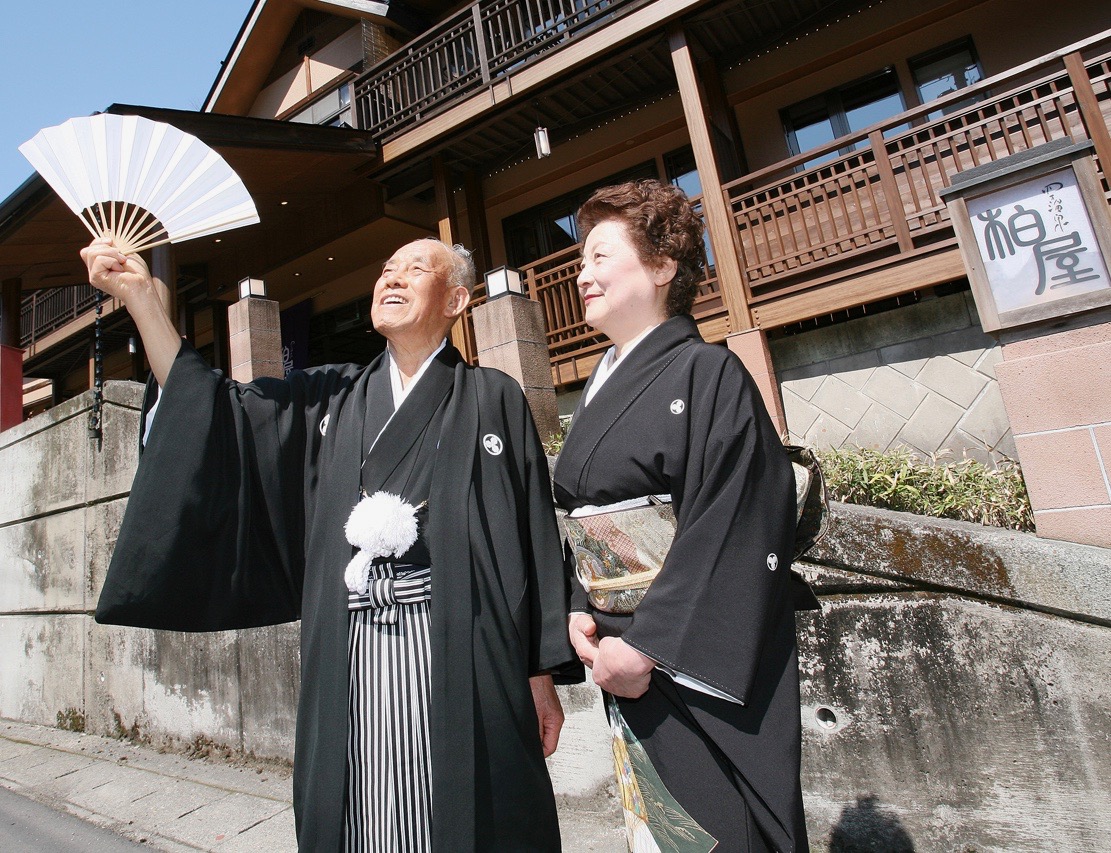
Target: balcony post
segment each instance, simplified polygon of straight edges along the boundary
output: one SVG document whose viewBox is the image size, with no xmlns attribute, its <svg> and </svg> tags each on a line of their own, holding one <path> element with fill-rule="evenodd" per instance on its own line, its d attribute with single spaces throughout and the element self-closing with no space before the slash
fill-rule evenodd
<svg viewBox="0 0 1111 853">
<path fill-rule="evenodd" d="M 434 155 L 432 159 L 432 166 L 435 195 L 438 237 L 444 244 L 451 246 L 458 241 L 459 230 L 452 186 L 450 180 L 450 173 L 441 155 Z M 451 330 L 451 342 L 465 357 L 469 357 L 465 324 L 468 320 L 464 317 L 462 321 L 455 323 Z"/>
<path fill-rule="evenodd" d="M 473 253 L 476 270 L 487 270 L 494 266 L 491 260 L 489 234 L 484 195 L 482 187 L 481 176 L 473 170 L 468 170 L 464 176 L 464 189 L 467 217 L 469 246 Z"/>
<path fill-rule="evenodd" d="M 20 324 L 21 320 L 22 283 L 20 277 L 3 280 L 0 290 L 0 432 L 22 423 L 23 418 L 23 379 L 21 337 Z"/>
<path fill-rule="evenodd" d="M 727 345 L 741 360 L 755 379 L 767 408 L 780 433 L 786 433 L 786 420 L 780 393 L 764 331 L 755 326 L 748 300 L 737 232 L 722 187 L 723 182 L 706 108 L 707 97 L 683 29 L 675 26 L 669 33 L 669 44 L 697 170 L 703 187 L 703 209 L 713 251 L 720 292 L 728 312 L 731 332 L 727 337 Z"/>
<path fill-rule="evenodd" d="M 1065 54 L 1064 65 L 1072 85 L 1081 116 L 1089 137 L 1092 141 L 1100 164 L 1101 171 L 1106 175 L 1111 171 L 1111 136 L 1102 114 L 1098 100 L 1085 67 L 1082 56 L 1077 52 Z"/>
<path fill-rule="evenodd" d="M 684 31 L 677 27 L 669 32 L 669 44 L 697 170 L 703 187 L 703 206 L 722 297 L 728 311 L 731 331 L 741 331 L 753 327 L 735 229 L 722 189 L 721 170 L 713 147 L 711 130 L 705 107 L 705 95 Z"/>
<path fill-rule="evenodd" d="M 901 252 L 911 252 L 914 247 L 900 191 L 889 159 L 887 155 L 884 139 L 881 131 L 877 130 L 870 133 L 868 137 L 894 232 Z"/>
</svg>

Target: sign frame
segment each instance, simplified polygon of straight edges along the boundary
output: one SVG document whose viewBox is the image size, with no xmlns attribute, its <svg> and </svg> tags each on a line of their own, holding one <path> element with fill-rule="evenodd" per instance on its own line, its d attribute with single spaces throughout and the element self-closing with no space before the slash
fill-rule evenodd
<svg viewBox="0 0 1111 853">
<path fill-rule="evenodd" d="M 951 186 L 942 191 L 941 196 L 946 202 L 984 331 L 989 333 L 1086 312 L 1111 305 L 1111 287 L 1063 297 L 1035 305 L 1000 311 L 986 271 L 968 209 L 968 201 L 1066 169 L 1072 171 L 1105 267 L 1111 270 L 1111 213 L 1093 162 L 1091 142 L 1073 143 L 1069 140 L 1060 140 L 951 176 Z"/>
</svg>

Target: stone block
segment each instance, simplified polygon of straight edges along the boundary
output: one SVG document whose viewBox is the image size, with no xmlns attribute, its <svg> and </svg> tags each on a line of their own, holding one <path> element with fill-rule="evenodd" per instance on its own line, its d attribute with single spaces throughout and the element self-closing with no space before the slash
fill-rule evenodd
<svg viewBox="0 0 1111 853">
<path fill-rule="evenodd" d="M 1012 426 L 1017 435 L 1034 432 L 1111 422 L 1111 341 L 1048 354 L 1043 354 L 1012 360 L 1008 357 L 1008 347 L 1004 349 L 1005 360 L 995 367 Z"/>
<path fill-rule="evenodd" d="M 872 375 L 862 391 L 869 397 L 879 402 L 905 419 L 911 416 L 928 394 L 927 389 L 892 367 L 886 365 L 878 368 Z"/>
<path fill-rule="evenodd" d="M 900 432 L 899 439 L 927 455 L 935 454 L 940 450 L 965 411 L 951 402 L 931 392 L 921 404 Z"/>
<path fill-rule="evenodd" d="M 139 410 L 106 404 L 103 411 L 102 424 L 102 439 L 99 445 L 95 442 L 89 442 L 88 457 L 88 476 L 86 500 L 92 502 L 129 493 L 138 462 L 139 450 Z"/>
<path fill-rule="evenodd" d="M 882 348 L 879 352 L 881 362 L 909 378 L 916 378 L 918 374 L 925 366 L 929 359 L 936 355 L 936 350 L 932 338 L 920 338 Z"/>
<path fill-rule="evenodd" d="M 905 419 L 878 403 L 874 403 L 861 419 L 846 441 L 853 446 L 884 451 L 889 448 L 905 423 Z"/>
<path fill-rule="evenodd" d="M 86 499 L 88 484 L 87 471 L 90 442 L 87 423 L 88 400 L 83 396 L 65 407 L 70 416 L 59 419 L 38 416 L 10 431 L 23 430 L 23 436 L 0 448 L 0 468 L 5 474 L 5 487 L 0 490 L 0 524 L 58 511 L 83 504 Z"/>
<path fill-rule="evenodd" d="M 2 676 L 0 680 L 0 717 L 40 725 L 57 726 L 60 715 L 81 714 L 84 707 L 82 666 L 85 647 L 84 636 L 87 617 L 79 614 L 46 614 L 42 615 L 5 615 L 0 618 L 0 647 L 3 651 Z"/>
<path fill-rule="evenodd" d="M 986 350 L 997 347 L 996 341 L 977 326 L 962 329 L 939 336 L 933 340 L 937 353 L 948 356 L 969 367 L 974 366 Z"/>
<path fill-rule="evenodd" d="M 120 498 L 115 500 L 88 507 L 84 509 L 85 557 L 83 576 L 85 592 L 85 609 L 91 611 L 96 607 L 118 536 L 128 498 Z"/>
<path fill-rule="evenodd" d="M 828 364 L 829 373 L 857 390 L 862 390 L 874 372 L 880 365 L 878 350 L 869 350 L 861 353 L 832 360 Z"/>
<path fill-rule="evenodd" d="M 1090 429 L 1072 430 L 1015 437 L 1019 457 L 1033 508 L 1039 510 L 1111 504 L 1111 498 Z"/>
<path fill-rule="evenodd" d="M 1100 850 L 1111 828 L 1103 780 L 1111 770 L 1111 758 L 1104 746 L 1109 733 L 1106 680 L 1092 675 L 1109 671 L 1111 660 L 1106 628 L 1042 614 L 940 595 L 898 595 L 888 593 L 827 598 L 820 614 L 799 614 L 799 639 L 806 817 L 815 849 L 906 851 L 1004 850 L 1037 853 L 1045 850 Z M 827 724 L 816 722 L 819 707 Z"/>
<path fill-rule="evenodd" d="M 919 373 L 916 380 L 940 395 L 950 400 L 963 408 L 970 407 L 989 380 L 982 374 L 954 359 L 947 356 L 938 356 L 930 359 Z"/>
<path fill-rule="evenodd" d="M 523 387 L 527 386 L 536 387 L 551 386 L 550 354 L 546 344 L 521 340 L 504 343 L 479 351 L 479 362 L 481 366 L 498 369 L 512 377 Z"/>
<path fill-rule="evenodd" d="M 254 826 L 288 809 L 287 803 L 250 796 L 236 792 L 212 798 L 213 794 L 219 795 L 225 793 L 213 790 L 209 800 L 194 808 L 186 810 L 171 822 L 163 823 L 164 831 L 177 841 L 202 850 L 207 849 L 225 839 L 233 839 Z"/>
<path fill-rule="evenodd" d="M 851 435 L 851 429 L 836 419 L 824 413 L 816 419 L 807 432 L 803 443 L 816 447 L 826 447 L 841 448 Z"/>
<path fill-rule="evenodd" d="M 1046 333 L 1036 330 L 1027 337 L 1019 337 L 1020 333 L 1007 337 L 1004 346 L 1006 358 L 1012 360 L 1040 355 L 1048 355 L 1064 350 L 1080 348 L 1101 344 L 1111 343 L 1111 322 L 1107 322 L 1106 315 L 1092 316 L 1092 322 L 1074 328 Z"/>
<path fill-rule="evenodd" d="M 1111 480 L 1111 425 L 1105 423 L 1104 425 L 1093 427 L 1092 431 L 1095 443 L 1100 459 L 1101 465 L 1106 476 Z"/>
<path fill-rule="evenodd" d="M 958 423 L 958 429 L 968 435 L 981 445 L 994 449 L 1011 428 L 1001 394 L 996 383 L 990 383 L 972 406 Z"/>
<path fill-rule="evenodd" d="M 976 370 L 994 380 L 996 377 L 995 366 L 1003 360 L 1003 348 L 997 345 L 984 351 L 978 361 L 973 365 Z"/>
<path fill-rule="evenodd" d="M 238 643 L 242 745 L 243 751 L 254 756 L 292 761 L 297 707 L 300 683 L 300 622 L 247 630 L 239 633 Z"/>
<path fill-rule="evenodd" d="M 811 400 L 811 403 L 825 413 L 835 418 L 850 429 L 855 427 L 871 404 L 871 400 L 851 386 L 834 376 L 829 376 Z"/>
<path fill-rule="evenodd" d="M 546 343 L 547 339 L 543 308 L 539 302 L 515 296 L 505 296 L 484 303 L 475 307 L 472 312 L 476 344 L 480 352 L 490 347 L 519 340 Z"/>
<path fill-rule="evenodd" d="M 543 442 L 551 436 L 556 436 L 561 434 L 558 411 L 553 390 L 540 388 L 525 388 L 524 393 L 537 428 L 537 432 Z"/>
<path fill-rule="evenodd" d="M 780 382 L 781 389 L 789 388 L 795 395 L 804 400 L 810 400 L 819 389 L 829 374 L 824 363 L 822 364 L 793 370 L 778 374 Z"/>
<path fill-rule="evenodd" d="M 1111 506 L 1103 506 L 1044 512 L 1035 512 L 1035 522 L 1038 535 L 1048 539 L 1054 539 L 1106 548 L 1111 548 Z"/>
<path fill-rule="evenodd" d="M 939 455 L 942 461 L 951 461 L 972 460 L 994 468 L 999 458 L 992 449 L 974 437 L 962 432 L 958 427 L 945 442 L 945 446 Z"/>
<path fill-rule="evenodd" d="M 782 389 L 782 398 L 789 432 L 795 439 L 800 440 L 807 434 L 813 424 L 821 414 L 819 410 L 795 394 L 793 390 L 785 385 Z"/>
<path fill-rule="evenodd" d="M 0 603 L 0 612 L 9 613 L 29 611 L 63 611 L 83 613 L 85 609 L 84 578 L 86 565 L 84 510 L 77 509 L 0 527 Z"/>
<path fill-rule="evenodd" d="M 197 741 L 241 749 L 237 632 L 187 633 L 99 625 L 89 621 L 88 632 L 88 658 L 86 680 L 86 725 L 89 732 L 181 746 Z"/>
</svg>

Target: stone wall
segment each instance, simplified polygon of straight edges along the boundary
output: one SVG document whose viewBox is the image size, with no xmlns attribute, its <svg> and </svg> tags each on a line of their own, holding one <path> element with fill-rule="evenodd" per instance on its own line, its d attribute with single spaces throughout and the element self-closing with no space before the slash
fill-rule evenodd
<svg viewBox="0 0 1111 853">
<path fill-rule="evenodd" d="M 902 444 L 927 457 L 947 450 L 955 460 L 966 456 L 987 462 L 1016 457 L 1015 446 L 993 369 L 1001 358 L 997 342 L 982 332 L 971 294 L 961 292 L 803 333 L 769 341 L 790 433 L 793 441 L 818 447 L 863 447 L 885 450 Z"/>
<path fill-rule="evenodd" d="M 1111 834 L 1111 717 L 1111 551 L 957 523 L 836 504 L 830 533 L 802 566 L 817 587 L 823 610 L 799 615 L 805 795 L 812 851 L 1022 851 L 1101 849 Z M 87 395 L 0 435 L 0 469 L 8 474 L 0 499 L 0 718 L 75 728 L 202 752 L 215 748 L 289 760 L 300 670 L 297 625 L 200 635 L 100 626 L 91 619 L 136 462 L 137 385 L 108 383 L 104 447 L 98 451 L 86 435 Z M 561 689 L 568 716 L 560 748 L 549 764 L 560 801 L 616 820 L 607 729 L 595 688 L 586 685 Z M 595 849 L 621 851 L 622 842 L 610 839 Z"/>
</svg>

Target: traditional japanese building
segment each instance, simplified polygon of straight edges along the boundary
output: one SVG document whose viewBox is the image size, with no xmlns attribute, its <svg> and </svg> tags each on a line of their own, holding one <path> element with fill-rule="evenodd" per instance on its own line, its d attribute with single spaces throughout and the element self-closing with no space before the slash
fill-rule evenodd
<svg viewBox="0 0 1111 853">
<path fill-rule="evenodd" d="M 479 272 L 505 265 L 521 270 L 527 295 L 543 305 L 552 381 L 566 413 L 607 343 L 584 324 L 575 286 L 579 241 L 573 212 L 596 186 L 644 176 L 672 181 L 698 200 L 707 225 L 707 276 L 694 310 L 705 337 L 732 347 L 748 365 L 785 433 L 817 445 L 908 446 L 923 454 L 949 453 L 993 461 L 1020 451 L 996 378 L 1001 343 L 983 332 L 943 192 L 960 173 L 1057 140 L 1091 141 L 1100 180 L 1110 151 L 1111 19 L 1097 0 L 1068 0 L 1047 11 L 1033 0 L 601 0 L 482 0 L 469 4 L 256 0 L 198 114 L 117 104 L 108 110 L 166 120 L 214 145 L 241 175 L 257 202 L 261 225 L 156 251 L 151 263 L 171 283 L 178 326 L 218 368 L 229 368 L 227 309 L 243 277 L 261 278 L 280 307 L 287 365 L 369 360 L 384 344 L 369 325 L 369 291 L 381 262 L 403 241 L 432 233 L 474 249 Z M 3 280 L 4 344 L 22 349 L 25 416 L 90 388 L 93 297 L 76 254 L 86 234 L 37 175 L 0 204 L 0 276 Z M 102 324 L 106 379 L 144 376 L 143 357 L 125 310 L 107 303 Z M 1074 539 L 1080 522 L 1058 514 L 1045 530 Z M 478 358 L 471 325 L 455 341 L 469 358 Z M 1099 501 L 1101 524 L 1111 525 L 1111 494 Z"/>
</svg>

